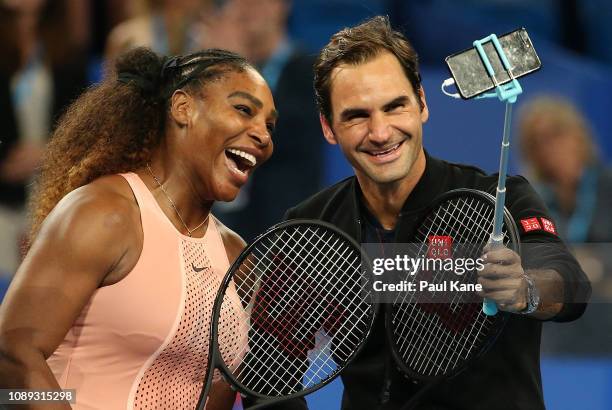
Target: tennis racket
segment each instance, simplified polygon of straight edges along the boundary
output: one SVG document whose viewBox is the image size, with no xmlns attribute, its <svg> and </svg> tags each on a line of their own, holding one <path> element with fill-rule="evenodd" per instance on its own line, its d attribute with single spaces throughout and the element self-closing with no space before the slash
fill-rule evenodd
<svg viewBox="0 0 612 410">
<path fill-rule="evenodd" d="M 481 309 L 482 300 L 475 292 L 452 292 L 445 303 L 427 300 L 427 293 L 405 292 L 395 298 L 395 302 L 387 306 L 386 319 L 386 329 L 393 357 L 401 371 L 420 385 L 421 389 L 401 410 L 413 409 L 428 391 L 440 382 L 461 372 L 491 347 L 505 324 L 508 314 L 503 311 L 494 316 L 487 316 Z M 476 259 L 482 255 L 483 248 L 489 241 L 495 207 L 495 198 L 489 194 L 478 190 L 458 189 L 444 194 L 436 199 L 428 209 L 415 234 L 414 243 L 418 256 L 430 253 L 433 247 L 446 247 L 454 253 L 460 247 L 460 257 Z M 503 244 L 520 254 L 519 236 L 515 223 L 508 210 L 504 208 Z M 425 276 L 431 284 L 448 280 L 448 272 L 433 268 L 405 278 L 411 281 L 419 281 Z M 477 284 L 477 272 L 475 268 L 460 275 L 451 274 L 465 284 Z"/>
<path fill-rule="evenodd" d="M 370 294 L 363 276 L 365 259 L 357 242 L 333 226 L 319 221 L 291 220 L 272 227 L 245 249 L 232 265 L 224 278 L 214 303 L 211 324 L 207 375 L 197 408 L 204 408 L 213 379 L 220 375 L 240 393 L 258 399 L 254 409 L 305 395 L 322 387 L 334 379 L 358 353 L 365 343 L 375 318 L 376 307 L 369 299 Z"/>
</svg>

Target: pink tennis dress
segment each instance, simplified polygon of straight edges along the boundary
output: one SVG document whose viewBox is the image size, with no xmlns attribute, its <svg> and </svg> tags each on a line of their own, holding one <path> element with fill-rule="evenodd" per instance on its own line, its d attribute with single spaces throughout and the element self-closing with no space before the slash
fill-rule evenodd
<svg viewBox="0 0 612 410">
<path fill-rule="evenodd" d="M 97 289 L 58 348 L 47 361 L 62 389 L 76 389 L 76 402 L 73 409 L 194 409 L 198 401 L 207 367 L 210 319 L 214 300 L 222 279 L 229 266 L 228 258 L 214 218 L 210 219 L 204 238 L 193 238 L 180 234 L 167 218 L 146 186 L 135 173 L 121 174 L 127 180 L 139 205 L 144 236 L 143 247 L 140 257 L 133 270 L 118 283 Z M 233 288 L 228 295 L 231 301 L 223 304 L 220 327 L 231 330 L 220 334 L 219 341 L 224 359 L 230 366 L 240 361 L 246 350 L 246 333 L 244 313 L 238 296 Z"/>
</svg>

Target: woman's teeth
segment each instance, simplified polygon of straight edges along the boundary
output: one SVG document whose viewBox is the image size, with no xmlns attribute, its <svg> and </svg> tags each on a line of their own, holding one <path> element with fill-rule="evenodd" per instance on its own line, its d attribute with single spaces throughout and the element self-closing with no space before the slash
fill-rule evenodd
<svg viewBox="0 0 612 410">
<path fill-rule="evenodd" d="M 255 157 L 253 155 L 237 149 L 227 149 L 227 151 L 246 160 L 247 161 L 249 166 L 252 167 L 256 166 L 257 161 Z"/>
</svg>

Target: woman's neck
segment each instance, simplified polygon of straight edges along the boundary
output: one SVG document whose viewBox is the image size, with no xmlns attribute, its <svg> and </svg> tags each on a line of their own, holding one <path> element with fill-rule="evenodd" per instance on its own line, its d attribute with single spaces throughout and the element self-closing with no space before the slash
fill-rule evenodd
<svg viewBox="0 0 612 410">
<path fill-rule="evenodd" d="M 180 162 L 157 159 L 153 159 L 141 174 L 147 177 L 154 196 L 166 214 L 181 231 L 185 227 L 190 230 L 196 228 L 208 217 L 214 201 L 204 199 L 196 188 L 192 178 L 184 165 Z M 192 232 L 200 233 L 201 229 Z M 206 224 L 201 227 L 205 228 Z"/>
</svg>

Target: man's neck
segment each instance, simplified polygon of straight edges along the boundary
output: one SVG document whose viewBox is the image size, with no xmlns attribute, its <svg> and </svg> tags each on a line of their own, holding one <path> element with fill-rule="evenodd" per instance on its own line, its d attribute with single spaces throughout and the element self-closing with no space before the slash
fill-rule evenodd
<svg viewBox="0 0 612 410">
<path fill-rule="evenodd" d="M 401 180 L 386 184 L 379 184 L 360 174 L 356 175 L 364 198 L 365 204 L 368 209 L 376 218 L 385 229 L 394 229 L 398 219 L 401 210 L 408 197 L 412 192 L 425 171 L 426 161 L 425 154 L 421 150 L 408 176 Z"/>
</svg>

